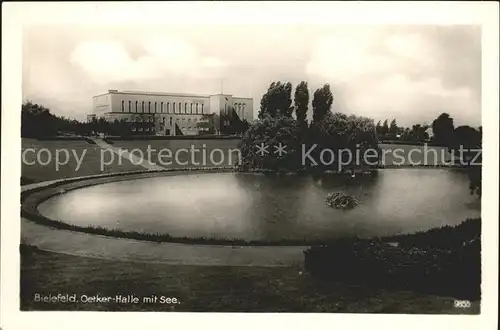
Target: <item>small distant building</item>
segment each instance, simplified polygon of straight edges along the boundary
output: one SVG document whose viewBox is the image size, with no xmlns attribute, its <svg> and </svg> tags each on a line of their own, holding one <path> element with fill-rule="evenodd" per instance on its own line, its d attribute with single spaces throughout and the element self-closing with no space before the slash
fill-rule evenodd
<svg viewBox="0 0 500 330">
<path fill-rule="evenodd" d="M 108 92 L 93 97 L 93 113 L 86 118 L 103 118 L 108 121 L 123 120 L 129 122 L 154 123 L 149 133 L 159 135 L 176 135 L 180 132 L 184 135 L 196 135 L 205 128 L 198 123 L 204 123 L 208 115 L 215 114 L 220 115 L 234 108 L 234 113 L 242 120 L 253 122 L 253 98 L 238 97 L 228 94 L 207 95 L 164 93 L 133 91 L 108 90 Z"/>
</svg>

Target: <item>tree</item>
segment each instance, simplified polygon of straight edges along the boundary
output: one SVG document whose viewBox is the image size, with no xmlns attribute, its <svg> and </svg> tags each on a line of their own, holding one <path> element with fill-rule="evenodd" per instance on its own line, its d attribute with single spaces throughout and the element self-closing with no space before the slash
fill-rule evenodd
<svg viewBox="0 0 500 330">
<path fill-rule="evenodd" d="M 262 119 L 268 115 L 272 117 L 275 117 L 279 115 L 290 117 L 292 113 L 293 109 L 291 106 L 292 102 L 291 96 L 292 88 L 292 84 L 289 82 L 285 83 L 279 82 L 272 82 L 268 90 L 263 96 L 261 100 L 261 105 L 259 113 L 257 118 Z"/>
<path fill-rule="evenodd" d="M 482 134 L 480 131 L 473 128 L 469 126 L 460 126 L 455 129 L 453 134 L 453 138 L 449 146 L 456 155 L 461 156 L 468 162 L 472 160 L 476 156 L 477 150 L 481 148 L 482 144 Z M 464 150 L 460 155 L 460 149 Z"/>
<path fill-rule="evenodd" d="M 294 103 L 297 123 L 302 127 L 307 127 L 307 115 L 309 100 L 309 94 L 307 82 L 303 81 L 297 85 L 295 92 L 294 99 Z"/>
<path fill-rule="evenodd" d="M 291 171 L 296 171 L 301 168 L 300 155 L 300 144 L 298 136 L 299 127 L 294 119 L 287 116 L 280 115 L 276 116 L 266 116 L 265 118 L 255 121 L 244 134 L 240 143 L 240 147 L 242 158 L 242 166 L 243 170 L 265 170 L 278 171 L 282 170 Z M 275 153 L 275 147 L 279 147 L 280 144 L 286 147 L 286 152 L 280 155 Z M 267 147 L 265 152 L 258 147 L 260 147 Z"/>
<path fill-rule="evenodd" d="M 432 129 L 434 137 L 433 138 L 435 143 L 444 146 L 448 146 L 452 143 L 453 137 L 454 127 L 453 118 L 451 118 L 449 114 L 445 113 L 441 113 L 432 123 Z"/>
<path fill-rule="evenodd" d="M 331 111 L 331 107 L 333 102 L 333 96 L 329 84 L 325 84 L 324 86 L 320 88 L 315 91 L 312 103 L 313 109 L 313 122 L 316 123 L 320 122 L 324 118 L 327 113 Z"/>
<path fill-rule="evenodd" d="M 356 150 L 360 150 L 360 155 L 364 155 L 366 150 L 371 149 L 378 150 L 378 140 L 375 129 L 374 120 L 366 117 L 352 115 L 348 116 L 340 113 L 327 113 L 322 120 L 316 126 L 318 133 L 318 138 L 316 142 L 322 147 L 316 150 L 322 150 L 326 148 L 333 150 L 336 155 L 341 155 L 340 150 L 350 150 L 352 157 L 350 166 L 364 166 L 365 161 L 364 157 L 360 157 L 360 159 L 356 159 Z M 378 156 L 374 156 L 375 160 L 371 159 L 368 162 L 375 163 Z M 339 159 L 331 166 L 337 166 Z M 343 152 L 341 156 L 347 156 Z"/>
<path fill-rule="evenodd" d="M 388 120 L 386 120 L 388 119 L 384 120 L 381 131 L 381 134 L 385 137 L 389 132 Z"/>
<path fill-rule="evenodd" d="M 381 121 L 379 120 L 376 125 L 375 130 L 377 134 L 377 135 L 381 135 L 382 126 L 381 125 Z"/>
<path fill-rule="evenodd" d="M 61 123 L 61 119 L 51 114 L 49 109 L 41 105 L 35 104 L 30 101 L 28 101 L 22 104 L 21 119 L 21 136 L 24 137 L 43 138 L 57 135 Z"/>
<path fill-rule="evenodd" d="M 411 132 L 409 128 L 407 127 L 406 129 L 405 127 L 402 133 L 401 140 L 406 141 L 410 141 L 411 139 Z"/>
<path fill-rule="evenodd" d="M 398 127 L 396 121 L 396 119 L 393 119 L 390 124 L 389 131 L 390 134 L 395 136 L 398 132 Z"/>
<path fill-rule="evenodd" d="M 462 156 L 467 162 L 466 168 L 469 179 L 469 187 L 471 194 L 474 194 L 480 197 L 482 196 L 482 127 L 480 126 L 477 130 L 469 126 L 460 126 L 455 129 L 452 146 L 454 153 Z M 459 153 L 460 146 L 463 148 L 462 154 Z"/>
<path fill-rule="evenodd" d="M 428 140 L 429 136 L 427 132 L 425 131 L 429 128 L 427 125 L 415 124 L 409 132 L 408 140 L 410 141 L 417 142 L 424 142 Z"/>
</svg>

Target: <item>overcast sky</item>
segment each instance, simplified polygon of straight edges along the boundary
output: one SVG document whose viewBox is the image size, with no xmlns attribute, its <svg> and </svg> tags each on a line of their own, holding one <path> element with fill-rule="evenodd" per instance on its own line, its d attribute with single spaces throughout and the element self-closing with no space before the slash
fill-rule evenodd
<svg viewBox="0 0 500 330">
<path fill-rule="evenodd" d="M 476 126 L 481 125 L 481 32 L 479 28 L 468 26 L 392 26 L 318 25 L 178 26 L 116 26 L 88 27 L 87 26 L 32 26 L 23 30 L 23 99 L 43 104 L 57 114 L 82 119 L 92 110 L 92 96 L 111 89 L 210 94 L 220 93 L 222 78 L 224 93 L 253 98 L 256 117 L 261 97 L 272 81 L 290 81 L 295 85 L 303 79 L 309 82 L 311 98 L 315 89 L 330 82 L 334 96 L 333 111 L 366 116 L 379 120 L 396 118 L 399 124 L 429 123 L 442 112 L 448 112 L 455 120 L 456 125 L 465 124 Z"/>
</svg>

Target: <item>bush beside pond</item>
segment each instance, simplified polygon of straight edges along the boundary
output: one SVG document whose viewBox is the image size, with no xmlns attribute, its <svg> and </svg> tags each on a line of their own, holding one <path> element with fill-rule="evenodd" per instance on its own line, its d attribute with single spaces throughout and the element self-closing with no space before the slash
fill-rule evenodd
<svg viewBox="0 0 500 330">
<path fill-rule="evenodd" d="M 314 246 L 305 251 L 305 269 L 320 281 L 342 281 L 347 283 L 371 286 L 379 288 L 409 290 L 449 296 L 459 299 L 475 300 L 480 298 L 481 268 L 481 219 L 469 219 L 455 227 L 448 226 L 410 235 L 401 235 L 379 239 L 342 239 L 327 245 Z"/>
</svg>

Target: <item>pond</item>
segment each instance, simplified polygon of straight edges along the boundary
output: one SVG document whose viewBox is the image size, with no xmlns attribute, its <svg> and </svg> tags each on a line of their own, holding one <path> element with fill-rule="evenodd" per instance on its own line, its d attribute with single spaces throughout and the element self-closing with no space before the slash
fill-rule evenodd
<svg viewBox="0 0 500 330">
<path fill-rule="evenodd" d="M 309 240 L 353 236 L 364 237 L 383 236 L 400 233 L 409 233 L 441 226 L 459 224 L 467 218 L 480 216 L 480 200 L 469 193 L 467 176 L 463 173 L 446 169 L 386 169 L 371 177 L 341 179 L 337 176 L 268 176 L 260 174 L 224 173 L 187 174 L 130 180 L 104 184 L 75 190 L 51 198 L 39 205 L 38 209 L 44 216 L 79 226 L 99 226 L 110 229 L 167 234 L 176 236 L 275 241 L 286 239 Z M 356 196 L 360 203 L 354 209 L 341 210 L 328 207 L 325 202 L 326 194 L 337 191 Z"/>
</svg>

